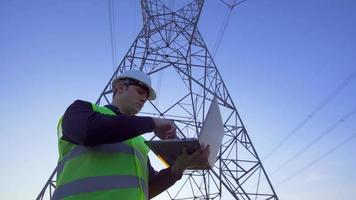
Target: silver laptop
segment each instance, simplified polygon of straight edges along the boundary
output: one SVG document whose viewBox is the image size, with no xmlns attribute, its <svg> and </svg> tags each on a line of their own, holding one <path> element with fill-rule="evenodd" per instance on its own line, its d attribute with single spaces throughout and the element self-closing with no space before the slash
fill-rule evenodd
<svg viewBox="0 0 356 200">
<path fill-rule="evenodd" d="M 165 164 L 169 166 L 173 164 L 176 158 L 181 154 L 183 147 L 186 147 L 190 153 L 194 152 L 197 149 L 202 145 L 210 145 L 210 154 L 208 159 L 209 165 L 212 169 L 216 160 L 222 141 L 224 134 L 224 127 L 219 107 L 215 96 L 210 106 L 202 128 L 198 138 L 190 139 L 177 139 L 161 140 L 147 141 L 145 142 L 150 148 Z"/>
</svg>

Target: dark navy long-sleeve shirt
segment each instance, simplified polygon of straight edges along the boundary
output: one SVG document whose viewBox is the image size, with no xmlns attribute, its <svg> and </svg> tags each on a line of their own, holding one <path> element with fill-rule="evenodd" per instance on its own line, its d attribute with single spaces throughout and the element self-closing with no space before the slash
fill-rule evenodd
<svg viewBox="0 0 356 200">
<path fill-rule="evenodd" d="M 148 132 L 152 132 L 154 128 L 154 123 L 152 117 L 128 116 L 120 113 L 117 107 L 110 105 L 105 106 L 117 114 L 116 116 L 111 115 L 107 115 L 97 112 L 92 109 L 92 104 L 88 102 L 80 100 L 77 100 L 68 107 L 63 116 L 62 128 L 63 136 L 61 138 L 75 144 L 85 146 L 94 146 L 104 144 L 122 142 L 126 140 Z M 151 165 L 149 158 L 147 163 L 149 174 L 149 197 L 151 198 L 166 190 L 182 177 L 182 175 L 173 174 L 170 168 L 164 169 L 158 172 L 155 171 Z"/>
</svg>

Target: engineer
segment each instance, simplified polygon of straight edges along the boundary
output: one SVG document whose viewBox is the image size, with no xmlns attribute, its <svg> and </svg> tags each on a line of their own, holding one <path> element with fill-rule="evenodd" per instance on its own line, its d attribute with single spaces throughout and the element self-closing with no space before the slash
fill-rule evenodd
<svg viewBox="0 0 356 200">
<path fill-rule="evenodd" d="M 153 168 L 148 157 L 149 148 L 145 144 L 142 135 L 146 133 L 152 132 L 161 139 L 176 138 L 176 127 L 173 121 L 169 120 L 151 117 L 136 116 L 147 100 L 153 100 L 157 97 L 151 85 L 151 80 L 149 76 L 139 70 L 126 70 L 112 81 L 113 95 L 112 103 L 103 107 L 81 100 L 76 100 L 66 110 L 58 125 L 58 138 L 59 158 L 57 169 L 56 189 L 52 199 L 79 200 L 111 200 L 115 199 L 132 200 L 146 200 L 154 197 L 167 189 L 182 177 L 183 171 L 190 167 L 206 166 L 209 154 L 209 147 L 202 147 L 190 155 L 184 150 L 172 166 L 157 172 Z"/>
</svg>

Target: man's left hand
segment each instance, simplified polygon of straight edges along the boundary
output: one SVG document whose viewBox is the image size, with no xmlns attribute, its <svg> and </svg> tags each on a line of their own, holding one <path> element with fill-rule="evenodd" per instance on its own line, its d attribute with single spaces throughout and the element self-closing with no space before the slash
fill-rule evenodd
<svg viewBox="0 0 356 200">
<path fill-rule="evenodd" d="M 182 174 L 186 169 L 191 168 L 204 168 L 208 169 L 209 167 L 208 158 L 210 154 L 210 148 L 208 144 L 207 146 L 203 146 L 195 151 L 192 155 L 187 152 L 187 148 L 183 148 L 183 151 L 181 155 L 176 160 L 171 168 L 172 172 L 178 174 Z"/>
</svg>

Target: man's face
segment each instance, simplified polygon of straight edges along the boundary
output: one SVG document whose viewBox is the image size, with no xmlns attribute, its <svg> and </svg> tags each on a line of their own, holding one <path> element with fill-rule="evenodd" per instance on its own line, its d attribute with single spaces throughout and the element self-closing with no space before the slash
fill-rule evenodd
<svg viewBox="0 0 356 200">
<path fill-rule="evenodd" d="M 139 86 L 133 85 L 127 85 L 120 83 L 119 83 L 116 88 L 117 89 L 117 93 L 115 98 L 118 98 L 118 106 L 121 113 L 128 115 L 134 115 L 138 113 L 142 108 L 147 100 L 148 96 L 148 92 L 143 88 Z"/>
</svg>

